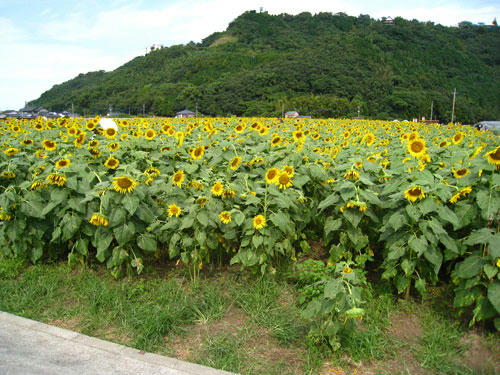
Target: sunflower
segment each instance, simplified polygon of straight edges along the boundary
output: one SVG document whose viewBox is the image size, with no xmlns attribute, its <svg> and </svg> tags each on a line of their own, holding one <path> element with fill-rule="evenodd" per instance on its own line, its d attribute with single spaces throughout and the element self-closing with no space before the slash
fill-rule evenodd
<svg viewBox="0 0 500 375">
<path fill-rule="evenodd" d="M 8 179 L 15 178 L 16 174 L 14 172 L 10 171 L 3 171 L 0 176 L 4 178 L 10 178 Z"/>
<path fill-rule="evenodd" d="M 213 186 L 211 190 L 213 195 L 216 196 L 221 196 L 223 193 L 223 185 L 221 182 L 217 181 Z"/>
<path fill-rule="evenodd" d="M 109 139 L 115 139 L 115 138 L 117 134 L 117 130 L 114 128 L 110 127 L 110 128 L 105 129 L 103 133 L 104 136 Z"/>
<path fill-rule="evenodd" d="M 351 273 L 353 272 L 351 268 L 350 267 L 346 267 L 343 269 L 343 273 Z"/>
<path fill-rule="evenodd" d="M 31 190 L 36 190 L 46 188 L 48 185 L 43 182 L 44 181 L 37 180 L 32 183 L 30 187 Z"/>
<path fill-rule="evenodd" d="M 117 168 L 119 164 L 119 160 L 113 157 L 108 157 L 104 164 L 106 168 L 111 169 L 115 169 Z"/>
<path fill-rule="evenodd" d="M 29 146 L 34 144 L 34 141 L 31 139 L 26 139 L 20 142 L 23 146 Z"/>
<path fill-rule="evenodd" d="M 204 209 L 204 205 L 207 203 L 208 199 L 204 197 L 201 197 L 196 200 L 197 205 L 198 203 L 202 209 L 203 207 Z"/>
<path fill-rule="evenodd" d="M 99 140 L 91 140 L 88 144 L 88 148 L 91 149 L 89 148 L 94 148 L 98 146 L 99 146 Z"/>
<path fill-rule="evenodd" d="M 99 149 L 95 148 L 90 148 L 92 149 L 89 149 L 90 154 L 92 155 L 94 159 L 96 159 L 100 157 L 101 155 L 101 153 Z"/>
<path fill-rule="evenodd" d="M 150 128 L 145 131 L 144 136 L 146 139 L 151 140 L 155 138 L 156 137 L 156 133 L 155 130 Z"/>
<path fill-rule="evenodd" d="M 61 186 L 63 186 L 64 185 L 66 181 L 66 177 L 63 175 L 56 173 L 52 173 L 47 176 L 46 181 L 50 184 Z"/>
<path fill-rule="evenodd" d="M 95 129 L 96 125 L 97 124 L 92 121 L 93 120 L 88 121 L 87 119 L 85 127 L 89 131 L 91 131 Z"/>
<path fill-rule="evenodd" d="M 405 191 L 404 195 L 410 202 L 414 202 L 418 199 L 422 199 L 426 197 L 425 196 L 423 189 L 419 186 L 415 186 L 410 188 Z"/>
<path fill-rule="evenodd" d="M 113 180 L 113 186 L 114 190 L 120 193 L 128 193 L 132 192 L 139 183 L 135 181 L 131 178 L 127 176 L 118 176 L 120 177 L 115 177 Z"/>
<path fill-rule="evenodd" d="M 416 138 L 411 141 L 408 144 L 407 150 L 413 157 L 417 158 L 421 158 L 426 153 L 426 149 L 425 142 L 422 138 Z"/>
<path fill-rule="evenodd" d="M 113 143 L 109 143 L 108 146 L 107 146 L 111 153 L 112 152 L 116 152 L 118 150 L 119 146 L 120 146 L 118 142 L 111 142 Z"/>
<path fill-rule="evenodd" d="M 292 184 L 291 178 L 290 177 L 287 172 L 283 171 L 281 171 L 278 176 L 275 183 L 279 188 L 280 189 L 285 189 L 291 186 Z"/>
<path fill-rule="evenodd" d="M 34 129 L 38 131 L 44 130 L 43 129 L 43 125 L 41 123 L 37 123 L 34 125 Z"/>
<path fill-rule="evenodd" d="M 458 132 L 460 133 L 456 133 L 452 138 L 452 140 L 453 144 L 457 145 L 457 144 L 461 143 L 464 138 L 465 134 L 464 132 Z"/>
<path fill-rule="evenodd" d="M 46 139 L 42 141 L 42 145 L 44 149 L 48 151 L 52 151 L 56 149 L 56 142 L 55 142 L 51 140 Z"/>
<path fill-rule="evenodd" d="M 68 167 L 69 166 L 71 162 L 70 159 L 64 158 L 59 160 L 58 160 L 55 165 L 56 168 L 59 169 L 64 167 Z"/>
<path fill-rule="evenodd" d="M 442 148 L 449 146 L 452 143 L 446 140 L 444 140 L 439 143 L 439 147 Z"/>
<path fill-rule="evenodd" d="M 278 145 L 282 142 L 282 137 L 278 136 L 276 136 L 272 138 L 271 142 L 271 146 L 276 147 Z"/>
<path fill-rule="evenodd" d="M 18 153 L 20 150 L 16 148 L 10 147 L 11 148 L 7 148 L 4 152 L 4 154 L 8 156 L 12 156 Z"/>
<path fill-rule="evenodd" d="M 292 132 L 293 138 L 295 142 L 300 140 L 304 137 L 304 133 L 302 131 L 298 130 Z"/>
<path fill-rule="evenodd" d="M 372 133 L 367 133 L 369 134 L 365 134 L 361 141 L 362 143 L 366 143 L 367 146 L 370 146 L 375 142 L 376 138 L 374 134 Z"/>
<path fill-rule="evenodd" d="M 454 204 L 461 198 L 462 198 L 471 193 L 472 189 L 471 186 L 467 186 L 456 193 L 449 201 L 453 204 Z"/>
<path fill-rule="evenodd" d="M 253 218 L 253 225 L 255 229 L 259 230 L 263 228 L 266 224 L 266 220 L 264 216 L 262 215 L 258 215 Z"/>
<path fill-rule="evenodd" d="M 237 133 L 241 133 L 245 130 L 246 126 L 243 124 L 238 124 L 235 128 L 235 132 Z"/>
<path fill-rule="evenodd" d="M 455 178 L 462 178 L 469 174 L 470 172 L 471 171 L 467 168 L 461 168 L 457 170 L 453 169 L 453 174 Z"/>
<path fill-rule="evenodd" d="M 276 168 L 272 168 L 268 170 L 265 175 L 266 182 L 267 184 L 271 184 L 275 183 L 279 174 L 279 170 Z"/>
<path fill-rule="evenodd" d="M 172 183 L 173 185 L 177 185 L 180 189 L 182 186 L 182 182 L 184 181 L 185 177 L 183 169 L 178 171 L 176 171 L 172 178 Z"/>
<path fill-rule="evenodd" d="M 489 163 L 495 165 L 498 169 L 500 166 L 500 146 L 497 146 L 497 148 L 487 153 L 486 153 L 485 157 L 486 156 Z"/>
<path fill-rule="evenodd" d="M 292 166 L 285 165 L 281 170 L 281 172 L 286 172 L 291 179 L 294 175 L 294 167 Z"/>
<path fill-rule="evenodd" d="M 237 170 L 241 162 L 241 157 L 237 156 L 235 157 L 234 157 L 230 163 L 230 169 L 232 170 Z"/>
<path fill-rule="evenodd" d="M 205 150 L 203 146 L 197 146 L 191 153 L 191 157 L 194 159 L 200 159 L 203 157 L 204 151 Z"/>
<path fill-rule="evenodd" d="M 355 170 L 348 170 L 344 175 L 345 178 L 354 181 L 359 179 L 359 172 Z"/>
<path fill-rule="evenodd" d="M 223 198 L 227 199 L 234 198 L 236 194 L 237 193 L 233 190 L 231 189 L 227 189 L 223 191 Z"/>
<path fill-rule="evenodd" d="M 176 204 L 172 204 L 168 206 L 168 216 L 170 217 L 174 216 L 178 217 L 182 211 L 180 207 L 179 208 Z"/>
<path fill-rule="evenodd" d="M 230 213 L 226 211 L 222 211 L 219 215 L 219 219 L 222 223 L 227 224 L 230 222 L 231 222 L 231 215 Z"/>
<path fill-rule="evenodd" d="M 92 224 L 96 226 L 108 226 L 108 220 L 106 217 L 99 213 L 94 213 L 89 221 Z"/>
</svg>

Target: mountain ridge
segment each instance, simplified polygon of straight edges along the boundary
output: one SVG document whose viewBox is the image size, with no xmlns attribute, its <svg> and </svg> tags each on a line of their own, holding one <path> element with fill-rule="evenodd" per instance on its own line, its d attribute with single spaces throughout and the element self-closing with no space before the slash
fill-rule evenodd
<svg viewBox="0 0 500 375">
<path fill-rule="evenodd" d="M 500 118 L 500 39 L 500 28 L 468 25 L 457 28 L 395 17 L 394 25 L 386 25 L 365 15 L 355 17 L 342 14 L 319 13 L 314 15 L 309 13 L 272 15 L 250 11 L 242 14 L 229 24 L 225 31 L 213 33 L 198 43 L 171 46 L 133 59 L 113 71 L 88 72 L 55 86 L 30 103 L 59 111 L 68 109 L 73 102 L 76 112 L 88 114 L 105 113 L 112 104 L 113 110 L 138 114 L 144 109 L 147 113 L 170 116 L 185 108 L 196 108 L 205 115 L 280 116 L 283 108 L 318 117 L 351 117 L 357 115 L 358 106 L 362 116 L 383 119 L 429 116 L 432 100 L 434 113 L 440 121 L 450 121 L 453 88 L 458 88 L 455 119 L 468 123 L 490 118 Z"/>
</svg>

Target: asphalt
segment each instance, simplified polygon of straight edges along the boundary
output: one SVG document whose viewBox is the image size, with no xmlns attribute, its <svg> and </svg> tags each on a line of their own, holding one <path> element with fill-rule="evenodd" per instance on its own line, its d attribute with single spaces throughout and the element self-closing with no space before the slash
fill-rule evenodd
<svg viewBox="0 0 500 375">
<path fill-rule="evenodd" d="M 139 375 L 235 375 L 227 372 L 142 351 L 91 337 L 75 332 L 24 318 L 0 311 L 0 375 Z"/>
</svg>

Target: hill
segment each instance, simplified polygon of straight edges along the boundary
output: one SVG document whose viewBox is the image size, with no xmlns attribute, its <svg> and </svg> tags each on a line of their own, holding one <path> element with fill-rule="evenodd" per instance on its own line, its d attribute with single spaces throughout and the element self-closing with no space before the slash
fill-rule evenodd
<svg viewBox="0 0 500 375">
<path fill-rule="evenodd" d="M 455 120 L 469 123 L 486 119 L 500 119 L 500 28 L 465 24 L 460 27 L 450 27 L 396 18 L 392 26 L 364 15 L 354 17 L 343 14 L 320 13 L 315 15 L 309 13 L 273 15 L 248 11 L 236 18 L 225 31 L 212 34 L 199 43 L 176 45 L 138 57 L 111 72 L 91 72 L 55 86 L 30 103 L 59 111 L 67 109 L 74 103 L 75 111 L 86 114 L 105 113 L 111 103 L 114 109 L 135 114 L 145 112 L 169 116 L 184 108 L 195 109 L 207 115 L 273 116 L 280 115 L 283 108 L 318 117 L 340 117 L 357 115 L 358 106 L 362 116 L 381 119 L 406 118 L 429 115 L 432 100 L 435 114 L 440 121 L 450 121 L 453 89 L 458 89 Z"/>
</svg>

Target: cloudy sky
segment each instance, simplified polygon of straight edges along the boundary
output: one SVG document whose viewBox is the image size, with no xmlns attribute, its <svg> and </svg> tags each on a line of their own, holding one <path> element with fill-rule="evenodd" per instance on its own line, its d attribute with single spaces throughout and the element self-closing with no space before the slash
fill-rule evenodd
<svg viewBox="0 0 500 375">
<path fill-rule="evenodd" d="M 54 85 L 68 80 L 81 73 L 98 70 L 113 70 L 136 56 L 144 54 L 146 47 L 154 43 L 160 43 L 167 46 L 193 41 L 197 42 L 216 31 L 223 31 L 231 21 L 246 10 L 257 10 L 262 7 L 271 14 L 310 12 L 344 12 L 350 15 L 369 14 L 373 19 L 387 16 L 430 21 L 448 26 L 456 26 L 458 22 L 465 20 L 490 24 L 495 17 L 500 21 L 500 2 L 496 0 L 424 0 L 416 2 L 405 0 L 362 0 L 358 1 L 342 0 L 248 0 L 244 1 L 228 0 L 72 0 L 0 0 L 0 106 L 0 110 L 22 108 L 26 101 L 35 99 Z"/>
</svg>

